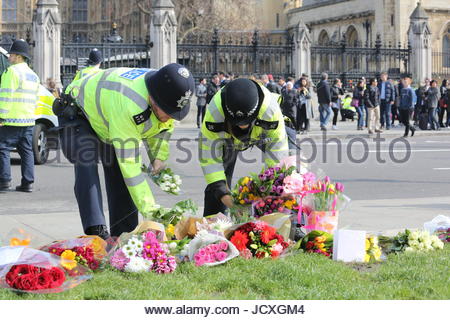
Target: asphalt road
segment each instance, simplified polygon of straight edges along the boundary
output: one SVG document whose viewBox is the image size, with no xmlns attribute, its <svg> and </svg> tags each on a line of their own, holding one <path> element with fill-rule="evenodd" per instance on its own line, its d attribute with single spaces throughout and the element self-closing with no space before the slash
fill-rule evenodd
<svg viewBox="0 0 450 320">
<path fill-rule="evenodd" d="M 310 160 L 310 169 L 322 175 L 329 175 L 333 180 L 343 182 L 346 189 L 345 193 L 352 199 L 352 204 L 341 216 L 340 225 L 351 228 L 371 230 L 398 229 L 404 227 L 419 227 L 426 221 L 439 214 L 450 215 L 450 136 L 436 136 L 416 137 L 404 140 L 392 135 L 385 141 L 379 142 L 366 138 L 341 139 L 339 147 L 335 142 L 324 143 L 319 137 L 313 141 L 301 141 L 302 156 Z M 20 222 L 34 227 L 40 223 L 55 223 L 54 229 L 59 232 L 57 224 L 66 221 L 76 225 L 79 220 L 77 216 L 78 207 L 73 194 L 74 177 L 72 165 L 60 154 L 53 151 L 50 163 L 36 167 L 36 176 L 35 191 L 31 194 L 12 192 L 0 194 L 0 217 L 21 217 Z M 152 188 L 158 203 L 169 206 L 178 200 L 192 198 L 199 206 L 203 206 L 203 191 L 206 185 L 197 158 L 197 129 L 178 128 L 172 138 L 170 167 L 183 178 L 183 192 L 179 197 L 169 196 L 159 191 L 156 186 Z M 258 172 L 261 168 L 261 153 L 257 148 L 244 152 L 244 157 L 248 163 L 238 161 L 234 175 L 235 179 L 252 172 Z M 20 167 L 17 155 L 13 155 L 13 185 L 19 184 L 20 179 Z M 4 232 L 9 226 L 4 225 L 0 230 Z M 79 231 L 79 224 L 74 229 Z M 314 158 L 314 148 L 317 152 Z M 49 238 L 53 236 L 49 231 Z M 107 208 L 105 195 L 105 208 Z"/>
</svg>

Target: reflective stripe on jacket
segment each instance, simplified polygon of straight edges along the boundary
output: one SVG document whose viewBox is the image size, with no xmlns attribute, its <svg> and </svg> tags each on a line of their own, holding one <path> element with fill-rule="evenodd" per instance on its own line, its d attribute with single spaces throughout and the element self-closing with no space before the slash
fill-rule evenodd
<svg viewBox="0 0 450 320">
<path fill-rule="evenodd" d="M 0 117 L 4 120 L 3 124 L 7 126 L 33 126 L 35 123 L 35 109 L 37 104 L 39 87 L 40 81 L 38 76 L 29 67 L 26 63 L 18 63 L 7 68 L 7 69 L 1 76 L 0 99 Z"/>
</svg>

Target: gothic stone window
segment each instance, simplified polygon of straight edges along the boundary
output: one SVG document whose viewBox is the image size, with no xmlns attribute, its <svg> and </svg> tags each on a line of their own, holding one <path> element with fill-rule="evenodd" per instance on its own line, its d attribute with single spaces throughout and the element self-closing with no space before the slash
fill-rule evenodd
<svg viewBox="0 0 450 320">
<path fill-rule="evenodd" d="M 87 22 L 88 20 L 88 0 L 73 0 L 73 8 L 72 6 L 73 20 L 75 22 Z"/>
<path fill-rule="evenodd" d="M 443 58 L 443 67 L 448 68 L 450 68 L 450 23 L 447 27 L 447 28 L 443 35 L 443 43 L 442 48 L 443 48 L 442 52 Z"/>
<path fill-rule="evenodd" d="M 16 22 L 17 18 L 17 0 L 3 0 L 2 3 L 2 18 L 3 22 Z"/>
</svg>

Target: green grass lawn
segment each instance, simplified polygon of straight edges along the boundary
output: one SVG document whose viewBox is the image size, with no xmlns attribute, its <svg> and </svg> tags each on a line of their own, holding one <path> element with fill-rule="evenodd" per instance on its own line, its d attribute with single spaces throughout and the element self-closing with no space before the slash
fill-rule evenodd
<svg viewBox="0 0 450 320">
<path fill-rule="evenodd" d="M 8 290 L 0 289 L 0 299 L 293 299 L 297 300 L 304 299 L 450 299 L 450 245 L 446 245 L 444 250 L 428 253 L 415 253 L 389 256 L 388 260 L 380 264 L 362 265 L 353 265 L 336 262 L 315 254 L 300 254 L 278 260 L 253 260 L 249 261 L 238 258 L 218 267 L 196 267 L 192 264 L 181 264 L 173 275 L 159 275 L 151 273 L 141 274 L 127 274 L 112 270 L 96 273 L 93 279 L 65 293 L 44 295 L 26 294 L 19 295 Z"/>
</svg>

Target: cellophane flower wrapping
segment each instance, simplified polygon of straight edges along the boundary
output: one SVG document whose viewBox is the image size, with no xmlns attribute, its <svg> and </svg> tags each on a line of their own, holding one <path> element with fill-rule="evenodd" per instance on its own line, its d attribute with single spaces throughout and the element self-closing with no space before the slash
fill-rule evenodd
<svg viewBox="0 0 450 320">
<path fill-rule="evenodd" d="M 155 229 L 148 228 L 144 230 L 142 226 L 131 233 L 122 234 L 117 240 L 117 244 L 111 251 L 109 257 L 109 262 L 112 267 L 121 271 L 133 273 L 145 272 L 166 273 L 171 273 L 175 271 L 177 264 L 175 257 L 170 254 L 169 248 L 165 242 L 164 226 L 154 223 Z"/>
<path fill-rule="evenodd" d="M 178 195 L 181 187 L 182 181 L 179 175 L 174 174 L 171 168 L 166 168 L 160 171 L 157 175 L 153 175 L 150 169 L 146 166 L 142 164 L 141 170 L 145 173 L 149 175 L 153 182 L 159 186 L 161 190 L 169 194 Z"/>
<path fill-rule="evenodd" d="M 56 241 L 48 245 L 41 247 L 40 250 L 48 252 L 64 258 L 73 260 L 82 265 L 89 268 L 90 270 L 95 271 L 103 267 L 107 253 L 107 249 L 108 245 L 106 241 L 97 236 L 82 236 L 77 238 L 60 241 Z"/>
<path fill-rule="evenodd" d="M 39 293 L 43 294 L 63 292 L 77 286 L 83 282 L 90 279 L 92 275 L 86 267 L 72 260 L 68 260 L 47 252 L 27 247 L 20 246 L 8 247 L 0 247 L 0 287 L 10 289 L 18 292 Z"/>
<path fill-rule="evenodd" d="M 333 235 L 327 232 L 319 230 L 313 230 L 306 235 L 302 240 L 297 243 L 296 247 L 301 249 L 307 253 L 315 253 L 323 255 L 330 258 L 332 257 L 333 241 Z"/>
<path fill-rule="evenodd" d="M 22 228 L 14 228 L 4 236 L 1 240 L 0 246 L 31 246 L 36 239 L 36 236 L 30 232 Z"/>
<path fill-rule="evenodd" d="M 189 260 L 194 262 L 198 266 L 213 266 L 222 264 L 240 255 L 239 252 L 234 245 L 221 234 L 219 232 L 215 233 L 207 230 L 203 230 L 198 232 L 194 239 L 189 243 L 188 254 Z"/>
</svg>

